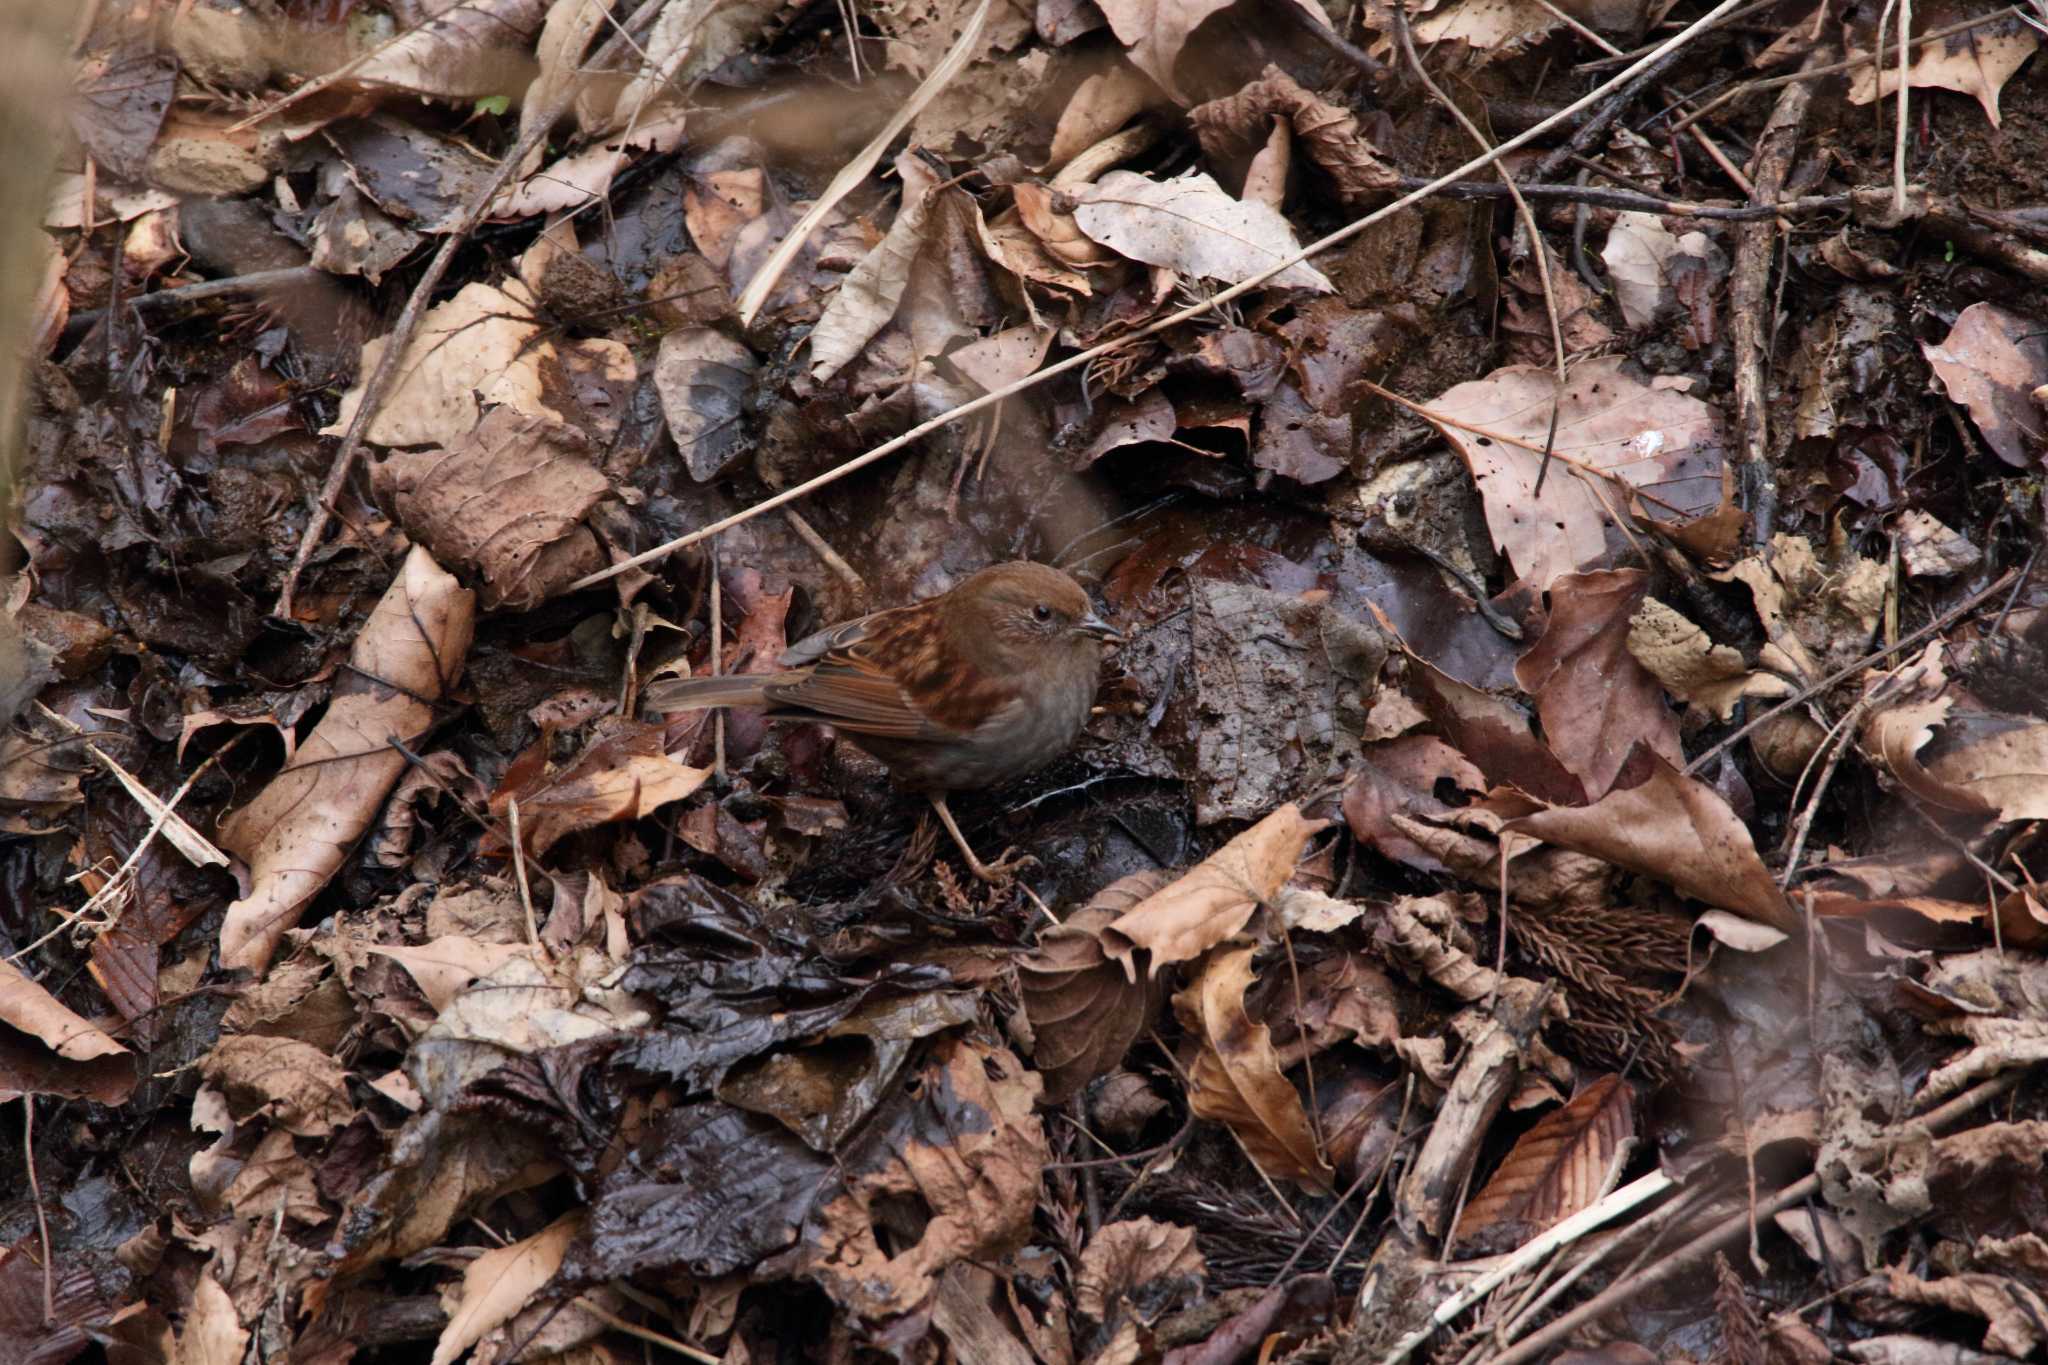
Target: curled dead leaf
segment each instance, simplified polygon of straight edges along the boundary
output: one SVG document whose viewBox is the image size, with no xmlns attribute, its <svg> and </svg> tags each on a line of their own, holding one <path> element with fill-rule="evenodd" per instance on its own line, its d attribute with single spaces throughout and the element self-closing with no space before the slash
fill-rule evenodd
<svg viewBox="0 0 2048 1365">
<path fill-rule="evenodd" d="M 1175 1007 L 1185 1026 L 1201 1039 L 1201 1047 L 1189 1072 L 1189 1108 L 1197 1116 L 1225 1123 L 1249 1156 L 1269 1177 L 1297 1181 L 1318 1189 L 1329 1189 L 1333 1172 L 1320 1151 L 1299 1096 L 1283 1073 L 1267 1026 L 1250 1018 L 1244 997 L 1254 980 L 1251 965 L 1256 948 L 1217 950 L 1210 955 L 1193 981 L 1174 998 Z"/>
</svg>

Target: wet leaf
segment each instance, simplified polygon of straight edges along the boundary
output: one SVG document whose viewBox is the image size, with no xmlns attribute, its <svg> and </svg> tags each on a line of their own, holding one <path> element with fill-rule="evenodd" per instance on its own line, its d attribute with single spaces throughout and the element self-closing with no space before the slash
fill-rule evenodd
<svg viewBox="0 0 2048 1365">
<path fill-rule="evenodd" d="M 119 179 L 138 182 L 146 179 L 148 155 L 172 102 L 179 66 L 174 56 L 139 45 L 109 47 L 85 57 L 73 82 L 77 97 L 70 112 L 73 129 L 96 161 Z"/>
</svg>

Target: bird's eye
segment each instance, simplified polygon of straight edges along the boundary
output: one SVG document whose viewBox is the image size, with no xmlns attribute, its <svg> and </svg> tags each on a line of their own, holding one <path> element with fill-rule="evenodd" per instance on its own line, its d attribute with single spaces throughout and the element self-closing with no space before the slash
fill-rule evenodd
<svg viewBox="0 0 2048 1365">
<path fill-rule="evenodd" d="M 1044 604 L 1040 604 L 1034 607 L 1034 614 L 1037 620 L 1041 622 L 1049 621 L 1053 615 L 1050 607 Z"/>
</svg>

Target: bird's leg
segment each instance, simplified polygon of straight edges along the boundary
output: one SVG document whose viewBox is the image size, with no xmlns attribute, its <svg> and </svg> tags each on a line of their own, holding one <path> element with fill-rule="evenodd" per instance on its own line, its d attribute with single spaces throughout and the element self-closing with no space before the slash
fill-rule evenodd
<svg viewBox="0 0 2048 1365">
<path fill-rule="evenodd" d="M 992 865 L 983 863 L 968 843 L 949 810 L 946 793 L 933 792 L 926 794 L 939 819 L 962 853 L 970 872 L 981 881 L 996 886 L 1006 886 L 1013 880 L 1017 871 L 1036 862 L 1033 858 L 1009 850 Z"/>
</svg>

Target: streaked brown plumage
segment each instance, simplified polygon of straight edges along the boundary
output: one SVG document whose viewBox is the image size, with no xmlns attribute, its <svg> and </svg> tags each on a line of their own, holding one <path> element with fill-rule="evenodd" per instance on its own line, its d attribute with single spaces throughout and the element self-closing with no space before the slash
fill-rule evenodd
<svg viewBox="0 0 2048 1365">
<path fill-rule="evenodd" d="M 994 881 L 1002 874 L 981 862 L 961 834 L 945 802 L 948 792 L 996 785 L 1040 767 L 1070 747 L 1087 720 L 1096 690 L 1104 647 L 1119 635 L 1095 614 L 1085 591 L 1069 575 L 1048 566 L 1016 561 L 984 570 L 943 594 L 909 606 L 881 611 L 812 635 L 792 646 L 778 661 L 785 672 L 661 681 L 647 689 L 648 704 L 661 712 L 735 705 L 760 708 L 768 718 L 829 723 L 884 763 L 898 782 L 926 794 L 976 876 Z"/>
</svg>

